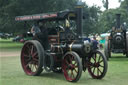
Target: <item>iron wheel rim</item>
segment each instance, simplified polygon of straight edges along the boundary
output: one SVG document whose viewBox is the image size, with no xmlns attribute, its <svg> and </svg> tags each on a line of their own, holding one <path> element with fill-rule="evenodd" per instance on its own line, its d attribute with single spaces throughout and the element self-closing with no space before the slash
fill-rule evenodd
<svg viewBox="0 0 128 85">
<path fill-rule="evenodd" d="M 78 62 L 73 55 L 69 54 L 68 54 L 64 57 L 62 67 L 64 74 L 65 78 L 69 81 L 75 81 L 78 75 L 79 71 L 79 69 L 78 65 L 79 67 Z M 77 69 L 76 70 L 76 68 L 77 68 Z"/>
<path fill-rule="evenodd" d="M 107 69 L 107 66 L 106 61 L 102 54 L 98 52 L 97 52 L 93 54 L 93 56 L 89 58 L 88 69 L 88 71 L 91 76 L 96 79 L 100 79 L 104 77 L 106 73 Z M 98 56 L 98 57 L 97 58 L 97 56 Z"/>
<path fill-rule="evenodd" d="M 38 52 L 34 44 L 29 42 L 30 43 L 27 43 L 23 46 L 21 54 L 21 62 L 24 72 L 28 75 L 32 75 L 36 74 L 37 70 L 38 72 L 39 64 L 39 59 Z"/>
</svg>

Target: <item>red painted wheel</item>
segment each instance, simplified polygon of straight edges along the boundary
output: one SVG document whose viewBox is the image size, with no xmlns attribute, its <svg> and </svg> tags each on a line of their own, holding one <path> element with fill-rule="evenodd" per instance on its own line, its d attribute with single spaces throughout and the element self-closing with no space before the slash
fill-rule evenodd
<svg viewBox="0 0 128 85">
<path fill-rule="evenodd" d="M 33 40 L 29 41 L 25 42 L 25 43 L 22 49 L 21 54 L 21 64 L 24 71 L 27 75 L 35 76 L 40 74 L 42 71 L 43 62 L 43 58 L 44 54 L 43 55 L 44 51 L 43 48 L 39 42 L 35 40 Z"/>
<path fill-rule="evenodd" d="M 82 72 L 82 64 L 80 58 L 78 54 L 74 52 L 70 52 L 66 53 L 63 59 L 62 64 L 62 68 L 64 75 L 66 79 L 67 80 L 73 82 L 77 82 L 81 76 Z"/>
<path fill-rule="evenodd" d="M 101 51 L 97 51 L 92 55 L 93 56 L 89 58 L 88 69 L 89 74 L 93 77 L 92 78 L 98 79 L 102 79 L 106 74 L 107 70 L 107 66 L 108 66 L 106 57 L 105 57 Z"/>
</svg>

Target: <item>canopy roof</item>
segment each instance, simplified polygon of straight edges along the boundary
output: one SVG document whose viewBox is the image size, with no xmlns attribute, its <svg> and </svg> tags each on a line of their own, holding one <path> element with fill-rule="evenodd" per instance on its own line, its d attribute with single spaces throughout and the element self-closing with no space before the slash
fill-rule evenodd
<svg viewBox="0 0 128 85">
<path fill-rule="evenodd" d="M 37 20 L 62 20 L 68 18 L 70 15 L 70 18 L 74 19 L 75 17 L 76 19 L 76 13 L 73 11 L 59 11 L 61 12 L 51 13 L 44 13 L 38 14 L 28 15 L 20 16 L 16 16 L 15 19 L 17 21 L 24 21 Z"/>
</svg>

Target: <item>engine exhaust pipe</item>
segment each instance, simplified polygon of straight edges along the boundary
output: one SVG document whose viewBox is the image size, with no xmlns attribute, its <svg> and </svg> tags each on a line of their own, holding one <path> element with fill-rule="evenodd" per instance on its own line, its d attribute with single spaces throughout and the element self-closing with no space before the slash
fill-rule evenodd
<svg viewBox="0 0 128 85">
<path fill-rule="evenodd" d="M 79 1 L 77 4 L 76 8 L 77 20 L 76 19 L 77 26 L 77 30 L 78 38 L 80 39 L 81 38 L 82 40 L 83 30 L 83 2 Z"/>
<path fill-rule="evenodd" d="M 116 28 L 119 29 L 120 29 L 120 18 L 121 14 L 116 14 Z"/>
</svg>

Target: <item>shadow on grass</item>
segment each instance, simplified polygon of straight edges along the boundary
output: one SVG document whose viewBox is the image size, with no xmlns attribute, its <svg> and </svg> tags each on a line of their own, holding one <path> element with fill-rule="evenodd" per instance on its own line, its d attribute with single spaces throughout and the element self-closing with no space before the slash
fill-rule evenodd
<svg viewBox="0 0 128 85">
<path fill-rule="evenodd" d="M 79 84 L 87 84 L 85 83 L 90 84 L 88 83 L 92 84 L 94 81 L 96 85 L 98 85 L 100 83 L 108 83 L 109 81 L 108 80 L 103 78 L 104 79 L 99 79 L 87 78 L 81 78 Z"/>
<path fill-rule="evenodd" d="M 52 72 L 50 73 L 43 73 L 39 76 L 37 77 L 41 77 L 51 79 L 61 80 L 62 81 L 67 82 L 67 81 L 64 76 L 63 73 L 56 73 Z M 86 78 L 81 76 L 81 77 L 78 82 L 80 82 L 77 84 L 82 84 L 94 82 L 100 83 L 101 82 L 108 82 L 108 80 L 104 79 L 95 79 L 86 77 Z M 78 83 L 76 82 L 68 82 L 71 83 Z M 83 75 L 84 75 L 84 74 L 83 73 Z"/>
<path fill-rule="evenodd" d="M 45 73 L 42 72 L 40 75 L 40 76 L 37 77 L 43 77 L 51 79 L 63 80 L 64 82 L 65 80 L 63 73 L 56 73 L 52 72 L 48 73 L 43 72 Z"/>
<path fill-rule="evenodd" d="M 111 61 L 128 61 L 128 57 L 124 56 L 112 56 L 112 57 L 108 59 Z"/>
</svg>

